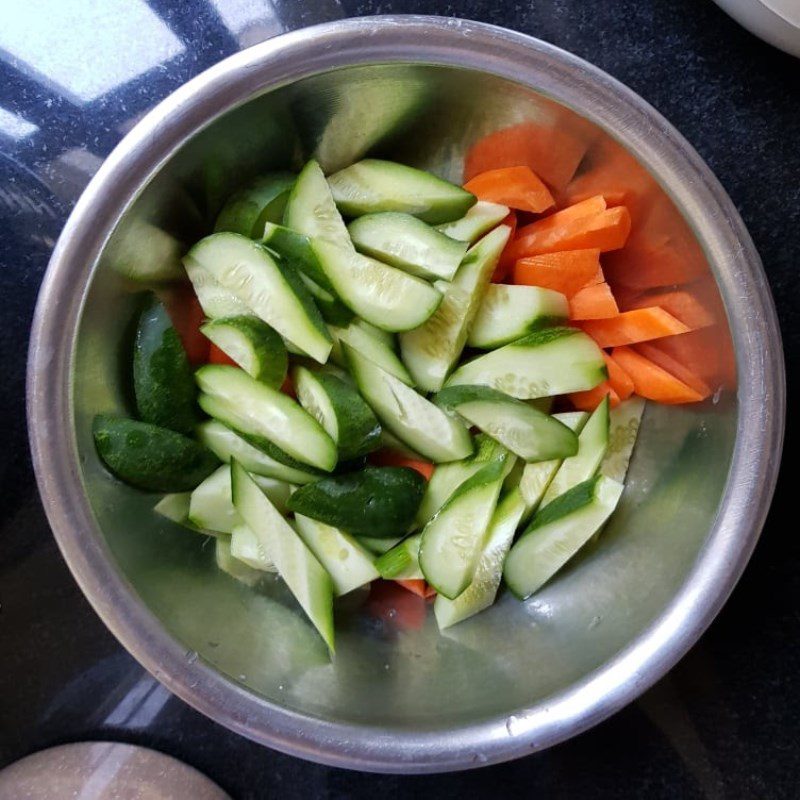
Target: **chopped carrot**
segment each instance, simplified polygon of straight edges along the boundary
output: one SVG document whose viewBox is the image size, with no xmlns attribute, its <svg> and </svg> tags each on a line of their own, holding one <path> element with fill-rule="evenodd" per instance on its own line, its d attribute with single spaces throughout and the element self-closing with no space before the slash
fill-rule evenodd
<svg viewBox="0 0 800 800">
<path fill-rule="evenodd" d="M 620 400 L 626 400 L 632 395 L 635 389 L 632 379 L 613 358 L 613 357 L 603 351 L 603 356 L 605 361 L 608 373 L 608 382 L 618 396 Z"/>
<path fill-rule="evenodd" d="M 711 389 L 704 381 L 688 368 L 659 348 L 652 343 L 641 343 L 634 346 L 635 351 L 669 373 L 705 398 L 711 395 Z"/>
<path fill-rule="evenodd" d="M 517 227 L 517 215 L 513 210 L 498 224 L 510 226 L 511 230 L 507 243 L 499 259 L 491 280 L 496 283 L 500 283 L 505 280 L 513 267 L 514 262 L 513 259 L 508 257 L 507 253 L 513 241 Z"/>
<path fill-rule="evenodd" d="M 465 184 L 464 188 L 482 200 L 502 204 L 508 207 L 539 214 L 555 204 L 551 193 L 535 173 L 528 166 L 513 166 L 486 171 L 476 176 Z"/>
<path fill-rule="evenodd" d="M 619 314 L 619 308 L 607 282 L 602 282 L 585 286 L 571 297 L 569 302 L 570 318 L 574 320 L 582 320 L 603 319 L 613 317 Z"/>
<path fill-rule="evenodd" d="M 726 325 L 716 325 L 676 336 L 655 340 L 649 344 L 670 357 L 694 373 L 706 386 L 713 387 L 724 386 L 728 388 L 735 388 L 737 383 L 735 358 L 729 332 Z"/>
<path fill-rule="evenodd" d="M 434 465 L 430 462 L 418 459 L 411 458 L 387 448 L 383 448 L 370 454 L 370 462 L 377 466 L 393 466 L 408 467 L 417 471 L 427 480 L 429 480 L 434 470 Z"/>
<path fill-rule="evenodd" d="M 650 306 L 658 306 L 667 311 L 690 328 L 697 329 L 713 325 L 716 321 L 713 313 L 696 293 L 691 289 L 680 289 L 648 293 L 626 298 L 625 306 L 626 310 L 642 308 Z"/>
<path fill-rule="evenodd" d="M 293 384 L 290 377 L 288 375 L 284 380 L 279 390 L 293 398 L 296 398 L 296 395 Z"/>
<path fill-rule="evenodd" d="M 513 283 L 547 288 L 560 292 L 570 298 L 585 286 L 598 278 L 602 279 L 599 256 L 601 251 L 595 249 L 585 249 L 581 250 L 570 250 L 527 257 L 520 259 L 514 264 Z"/>
<path fill-rule="evenodd" d="M 577 219 L 582 219 L 596 215 L 606 210 L 607 205 L 603 195 L 596 195 L 562 209 L 525 226 L 518 231 L 517 236 L 521 238 L 533 233 L 555 228 Z"/>
<path fill-rule="evenodd" d="M 398 579 L 394 581 L 402 587 L 416 595 L 425 599 L 435 596 L 436 592 L 425 580 L 419 579 Z"/>
<path fill-rule="evenodd" d="M 194 291 L 189 284 L 169 288 L 163 297 L 163 301 L 174 327 L 180 338 L 190 364 L 197 366 L 208 363 L 210 342 L 199 330 L 204 320 L 204 313 Z"/>
<path fill-rule="evenodd" d="M 619 285 L 642 291 L 667 286 L 684 284 L 696 280 L 708 274 L 708 266 L 701 252 L 697 250 L 696 245 L 678 241 L 666 235 L 649 235 L 635 228 L 624 249 L 609 254 L 604 264 L 609 281 L 616 290 Z"/>
<path fill-rule="evenodd" d="M 603 348 L 627 345 L 658 338 L 687 332 L 689 328 L 670 314 L 659 307 L 651 307 L 619 313 L 615 318 L 590 320 L 581 323 L 581 327 Z"/>
<path fill-rule="evenodd" d="M 612 352 L 612 357 L 628 374 L 633 379 L 636 394 L 647 399 L 667 404 L 675 404 L 701 401 L 704 397 L 689 386 L 631 348 L 622 346 L 615 348 Z"/>
<path fill-rule="evenodd" d="M 236 361 L 235 361 L 222 350 L 214 344 L 212 343 L 209 348 L 208 361 L 209 364 L 217 364 L 224 365 L 239 366 Z"/>
<path fill-rule="evenodd" d="M 365 605 L 365 609 L 370 615 L 383 621 L 386 625 L 402 630 L 418 630 L 423 626 L 427 612 L 426 604 L 424 598 L 408 591 L 393 581 L 375 580 L 370 587 L 370 594 Z"/>
<path fill-rule="evenodd" d="M 608 395 L 610 408 L 614 408 L 620 404 L 620 398 L 615 390 L 608 381 L 605 381 L 592 389 L 584 391 L 570 393 L 569 398 L 577 410 L 590 412 L 594 411 L 607 394 Z"/>
<path fill-rule="evenodd" d="M 625 206 L 617 206 L 591 216 L 571 219 L 559 224 L 550 223 L 535 230 L 536 222 L 520 230 L 516 238 L 512 252 L 517 258 L 565 250 L 596 248 L 603 252 L 619 249 L 624 246 L 630 231 L 631 223 L 629 212 Z M 550 217 L 541 221 L 546 222 Z"/>
</svg>

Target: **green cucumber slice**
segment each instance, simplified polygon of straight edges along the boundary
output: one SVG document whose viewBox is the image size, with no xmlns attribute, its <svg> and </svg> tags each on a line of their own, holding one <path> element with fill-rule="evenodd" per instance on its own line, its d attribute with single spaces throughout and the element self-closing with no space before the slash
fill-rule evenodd
<svg viewBox="0 0 800 800">
<path fill-rule="evenodd" d="M 519 399 L 532 399 L 594 388 L 607 377 L 607 371 L 601 350 L 588 335 L 574 328 L 557 327 L 539 330 L 499 349 L 478 357 L 457 369 L 449 379 L 446 385 L 487 385 Z"/>
<path fill-rule="evenodd" d="M 234 506 L 244 521 L 257 537 L 266 554 L 330 649 L 334 649 L 333 609 L 333 589 L 330 577 L 297 533 L 280 514 L 242 466 L 233 460 L 231 467 Z"/>
<path fill-rule="evenodd" d="M 607 450 L 609 438 L 609 407 L 608 394 L 590 416 L 578 436 L 578 450 L 576 454 L 564 460 L 547 489 L 541 501 L 541 508 L 545 507 L 557 497 L 578 484 L 592 478 L 600 467 Z"/>
<path fill-rule="evenodd" d="M 189 513 L 191 492 L 168 493 L 154 506 L 153 510 L 161 516 L 172 521 L 189 530 L 205 535 L 217 536 L 216 531 L 201 529 L 189 519 Z"/>
<path fill-rule="evenodd" d="M 195 376 L 202 393 L 199 403 L 204 410 L 252 443 L 263 440 L 274 445 L 295 461 L 327 471 L 333 470 L 337 462 L 336 445 L 315 419 L 288 396 L 257 381 L 242 370 L 231 366 L 209 365 L 199 369 Z M 268 448 L 267 453 L 277 460 L 282 459 Z"/>
<path fill-rule="evenodd" d="M 339 352 L 340 361 L 344 364 L 344 358 L 341 354 L 341 341 L 345 343 L 365 357 L 409 386 L 414 386 L 412 378 L 392 347 L 388 345 L 384 339 L 378 337 L 363 327 L 362 321 L 355 321 L 346 328 L 331 327 L 330 331 Z"/>
<path fill-rule="evenodd" d="M 421 455 L 400 440 L 384 427 L 382 427 L 380 438 L 381 448 L 391 450 L 405 457 L 416 460 L 425 460 Z"/>
<path fill-rule="evenodd" d="M 434 603 L 434 612 L 439 629 L 443 630 L 484 610 L 494 603 L 502 578 L 504 561 L 513 541 L 516 529 L 525 511 L 525 503 L 519 490 L 514 490 L 500 499 L 491 520 L 485 543 L 481 552 L 472 582 L 458 597 L 452 600 L 438 594 Z"/>
<path fill-rule="evenodd" d="M 424 171 L 393 162 L 375 159 L 365 159 L 342 169 L 327 179 L 338 209 L 345 215 L 354 217 L 377 212 L 394 211 L 407 213 L 431 224 L 448 222 L 462 217 L 476 201 L 475 197 L 465 190 Z"/>
<path fill-rule="evenodd" d="M 205 316 L 210 319 L 252 314 L 249 307 L 221 285 L 198 261 L 188 255 L 183 258 L 183 264 Z"/>
<path fill-rule="evenodd" d="M 347 225 L 354 247 L 361 253 L 422 278 L 452 280 L 469 246 L 464 242 L 456 241 L 411 215 L 397 212 L 381 212 L 360 217 Z"/>
<path fill-rule="evenodd" d="M 473 444 L 467 428 L 460 422 L 427 400 L 411 388 L 354 349 L 343 343 L 343 351 L 359 390 L 384 427 L 419 454 L 433 462 L 455 461 L 472 454 Z"/>
<path fill-rule="evenodd" d="M 339 460 L 344 461 L 362 456 L 378 448 L 380 444 L 380 424 L 370 408 L 354 388 L 335 376 L 324 372 L 314 372 L 298 365 L 293 372 L 292 379 L 297 398 L 302 407 L 317 420 L 337 445 Z"/>
<path fill-rule="evenodd" d="M 379 328 L 389 331 L 405 331 L 419 326 L 433 314 L 441 302 L 442 295 L 428 282 L 351 250 L 347 250 L 320 239 L 312 240 L 312 248 L 336 293 L 345 305 L 363 319 Z"/>
<path fill-rule="evenodd" d="M 200 329 L 204 335 L 231 358 L 252 377 L 274 388 L 279 388 L 285 379 L 288 371 L 288 358 L 286 348 L 279 334 L 263 321 L 253 316 L 235 316 L 216 319 L 204 324 Z"/>
<path fill-rule="evenodd" d="M 163 229 L 141 218 L 133 218 L 125 225 L 119 227 L 108 243 L 104 257 L 115 271 L 134 281 L 150 284 L 156 282 L 169 282 L 182 279 L 181 256 L 185 249 L 185 244 Z M 143 242 L 147 243 L 146 247 L 141 246 Z"/>
<path fill-rule="evenodd" d="M 229 463 L 234 457 L 248 472 L 292 484 L 305 484 L 319 479 L 320 473 L 313 471 L 293 468 L 272 458 L 246 441 L 222 423 L 212 419 L 204 422 L 197 428 L 197 438 L 223 462 Z"/>
<path fill-rule="evenodd" d="M 522 285 L 492 284 L 487 287 L 469 334 L 468 343 L 470 347 L 491 350 L 521 338 L 531 332 L 543 327 L 564 322 L 569 316 L 569 303 L 563 294 L 544 288 Z"/>
<path fill-rule="evenodd" d="M 450 599 L 458 597 L 472 581 L 485 540 L 487 530 L 496 506 L 503 479 L 503 463 L 492 463 L 487 465 L 461 485 L 436 515 L 428 522 L 423 531 L 419 554 L 419 563 L 426 580 L 441 594 Z"/>
<path fill-rule="evenodd" d="M 427 391 L 437 391 L 442 388 L 447 377 L 459 358 L 466 342 L 469 330 L 481 301 L 481 297 L 489 282 L 497 262 L 510 234 L 510 228 L 502 225 L 487 235 L 468 251 L 452 283 L 443 288 L 444 296 L 440 306 L 425 324 L 400 336 L 401 353 L 404 362 L 418 385 Z"/>
<path fill-rule="evenodd" d="M 216 539 L 215 546 L 215 560 L 218 568 L 238 581 L 250 587 L 254 586 L 260 582 L 264 575 L 264 571 L 252 567 L 232 555 L 231 548 L 231 537 L 221 536 Z"/>
<path fill-rule="evenodd" d="M 137 409 L 140 417 L 143 421 L 185 434 L 191 434 L 199 419 L 197 404 L 197 388 L 194 382 L 192 370 L 180 339 L 162 303 L 153 296 L 141 312 L 136 333 L 133 358 L 133 380 Z"/>
<path fill-rule="evenodd" d="M 600 473 L 619 482 L 624 483 L 637 438 L 645 405 L 645 399 L 637 397 L 632 397 L 609 411 L 609 433 L 607 450 L 600 467 Z"/>
<path fill-rule="evenodd" d="M 301 278 L 317 306 L 324 321 L 330 325 L 347 325 L 354 317 L 353 312 L 346 306 L 332 293 L 318 285 L 306 275 L 301 274 Z"/>
<path fill-rule="evenodd" d="M 388 580 L 406 580 L 425 579 L 419 565 L 418 557 L 422 534 L 418 533 L 404 539 L 385 553 L 374 563 L 381 577 Z"/>
<path fill-rule="evenodd" d="M 292 264 L 300 273 L 305 275 L 320 287 L 329 292 L 333 292 L 333 287 L 322 269 L 316 256 L 313 251 L 309 237 L 282 225 L 266 223 L 263 233 L 261 243 Z"/>
<path fill-rule="evenodd" d="M 199 527 L 215 531 L 219 533 L 231 533 L 236 525 L 242 522 L 233 505 L 231 491 L 231 477 L 229 465 L 224 464 L 198 485 L 191 494 L 189 513 L 189 519 Z"/>
<path fill-rule="evenodd" d="M 389 551 L 401 541 L 403 537 L 393 538 L 384 538 L 358 537 L 359 543 L 363 545 L 367 550 L 376 555 L 381 555 Z"/>
<path fill-rule="evenodd" d="M 616 507 L 623 490 L 622 484 L 601 475 L 574 486 L 538 512 L 529 526 L 520 538 L 512 547 L 505 561 L 504 578 L 511 591 L 521 599 L 528 598 L 556 574 L 604 524 Z"/>
<path fill-rule="evenodd" d="M 408 532 L 421 501 L 425 480 L 417 471 L 404 467 L 367 467 L 358 471 L 326 478 L 300 488 L 290 497 L 288 505 L 291 510 L 346 531 L 351 534 L 377 538 L 397 537 Z"/>
<path fill-rule="evenodd" d="M 263 572 L 277 572 L 275 565 L 268 556 L 265 548 L 255 533 L 245 524 L 240 522 L 233 528 L 230 539 L 230 555 L 253 569 Z"/>
<path fill-rule="evenodd" d="M 578 440 L 575 433 L 557 419 L 542 412 L 527 403 L 485 386 L 453 386 L 441 391 L 435 398 L 436 405 L 455 412 L 522 459 L 529 462 L 559 459 L 574 455 L 578 449 Z"/>
<path fill-rule="evenodd" d="M 312 239 L 322 240 L 347 250 L 353 249 L 347 229 L 334 201 L 329 185 L 316 161 L 309 160 L 299 174 L 289 197 L 284 214 L 283 226 Z"/>
<path fill-rule="evenodd" d="M 359 587 L 369 583 L 379 577 L 373 558 L 367 550 L 353 537 L 345 532 L 301 514 L 295 514 L 295 521 L 297 531 L 306 544 L 330 575 L 336 596 L 342 596 Z"/>
<path fill-rule="evenodd" d="M 219 233 L 203 238 L 188 254 L 211 274 L 220 285 L 240 299 L 259 317 L 296 346 L 322 364 L 326 361 L 330 352 L 331 342 L 323 319 L 298 274 L 290 265 L 275 260 L 263 246 L 241 235 L 232 233 Z"/>
<path fill-rule="evenodd" d="M 266 222 L 279 222 L 282 218 L 290 190 L 294 183 L 296 175 L 286 172 L 276 172 L 258 177 L 245 187 L 231 196 L 225 204 L 217 217 L 214 232 L 228 231 L 254 238 L 260 237 Z"/>
<path fill-rule="evenodd" d="M 359 328 L 368 334 L 381 341 L 383 344 L 394 352 L 397 352 L 398 346 L 396 335 L 392 332 L 386 331 L 376 327 L 361 319 L 355 318 L 352 323 L 353 327 Z"/>
<path fill-rule="evenodd" d="M 201 444 L 174 431 L 147 423 L 110 415 L 100 414 L 95 417 L 93 424 L 93 435 L 97 452 L 110 471 L 121 480 L 133 486 L 147 491 L 164 492 L 182 492 L 192 490 L 218 466 L 218 459 Z"/>
<path fill-rule="evenodd" d="M 454 221 L 438 225 L 437 229 L 444 234 L 453 239 L 466 242 L 473 243 L 505 219 L 509 213 L 509 208 L 499 204 L 479 200 L 467 211 L 464 216 Z"/>
</svg>

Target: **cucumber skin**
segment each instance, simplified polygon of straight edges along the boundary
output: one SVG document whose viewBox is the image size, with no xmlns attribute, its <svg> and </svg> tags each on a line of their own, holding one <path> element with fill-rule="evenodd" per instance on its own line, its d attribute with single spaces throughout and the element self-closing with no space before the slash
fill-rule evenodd
<svg viewBox="0 0 800 800">
<path fill-rule="evenodd" d="M 253 238 L 261 235 L 260 228 L 274 216 L 276 220 L 282 217 L 285 204 L 296 177 L 292 172 L 276 172 L 261 176 L 229 197 L 216 219 L 214 232 L 228 231 L 238 233 Z M 279 202 L 283 195 L 283 205 Z"/>
<path fill-rule="evenodd" d="M 286 260 L 302 273 L 328 292 L 333 292 L 333 287 L 321 267 L 313 251 L 309 237 L 284 226 L 270 223 L 266 225 L 261 241 L 267 248 Z"/>
<path fill-rule="evenodd" d="M 376 538 L 389 538 L 403 535 L 409 530 L 424 492 L 425 480 L 416 470 L 405 467 L 368 467 L 359 471 L 324 479 L 302 487 L 292 494 L 288 503 L 289 509 L 355 535 Z"/>
<path fill-rule="evenodd" d="M 149 491 L 169 493 L 191 491 L 217 468 L 220 462 L 208 449 L 194 440 L 172 430 L 122 417 L 100 414 L 93 420 L 93 435 L 97 452 L 110 471 L 121 480 L 137 488 Z"/>
<path fill-rule="evenodd" d="M 152 298 L 140 315 L 135 339 L 133 359 L 133 381 L 137 408 L 140 418 L 145 422 L 189 435 L 200 419 L 197 407 L 197 391 L 192 370 L 180 339 L 162 303 L 157 298 Z"/>
</svg>

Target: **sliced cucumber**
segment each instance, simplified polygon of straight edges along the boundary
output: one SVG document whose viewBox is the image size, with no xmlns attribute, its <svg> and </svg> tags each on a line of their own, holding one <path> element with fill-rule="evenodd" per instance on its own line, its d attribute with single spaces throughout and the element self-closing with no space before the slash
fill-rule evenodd
<svg viewBox="0 0 800 800">
<path fill-rule="evenodd" d="M 366 333 L 381 341 L 383 344 L 394 352 L 397 352 L 398 346 L 396 335 L 392 332 L 383 330 L 361 319 L 357 318 L 353 320 L 353 326 L 362 330 Z"/>
<path fill-rule="evenodd" d="M 600 467 L 600 473 L 621 483 L 624 482 L 637 438 L 640 425 L 645 406 L 645 399 L 637 397 L 632 397 L 609 411 L 609 428 L 608 447 Z"/>
<path fill-rule="evenodd" d="M 333 287 L 322 269 L 316 256 L 313 251 L 309 237 L 305 235 L 282 225 L 267 223 L 263 231 L 262 242 L 269 249 L 288 261 L 300 272 L 312 280 L 320 287 L 331 292 Z"/>
<path fill-rule="evenodd" d="M 535 286 L 498 284 L 492 283 L 486 289 L 468 337 L 469 346 L 481 349 L 493 349 L 516 340 L 537 329 L 565 321 L 570 313 L 567 298 L 561 293 Z"/>
<path fill-rule="evenodd" d="M 522 521 L 527 521 L 531 514 L 538 508 L 547 489 L 562 464 L 561 458 L 548 461 L 544 461 L 525 464 L 519 482 L 519 487 L 526 505 L 526 509 Z M 579 434 L 589 417 L 587 412 L 564 412 L 553 416 L 572 430 L 575 434 Z"/>
<path fill-rule="evenodd" d="M 233 505 L 231 493 L 231 475 L 229 466 L 225 464 L 220 467 L 194 489 L 191 495 L 189 517 L 192 522 L 199 527 L 215 531 L 219 533 L 231 533 L 236 525 L 240 524 L 241 520 Z"/>
<path fill-rule="evenodd" d="M 346 325 L 351 322 L 354 316 L 353 312 L 346 306 L 332 293 L 318 285 L 306 275 L 301 274 L 301 278 L 317 306 L 324 321 L 330 325 Z"/>
<path fill-rule="evenodd" d="M 348 229 L 355 248 L 360 252 L 422 278 L 452 280 L 467 250 L 468 244 L 453 239 L 411 215 L 397 212 L 381 212 L 360 217 L 349 224 Z"/>
<path fill-rule="evenodd" d="M 408 532 L 418 508 L 424 491 L 425 480 L 417 471 L 404 467 L 367 467 L 358 471 L 326 478 L 298 489 L 289 499 L 289 509 L 352 534 L 376 538 L 396 537 Z"/>
<path fill-rule="evenodd" d="M 503 464 L 491 462 L 461 485 L 436 515 L 428 522 L 423 531 L 419 554 L 419 563 L 427 581 L 441 594 L 450 599 L 458 597 L 467 587 L 473 579 L 488 527 L 495 510 L 503 479 Z"/>
<path fill-rule="evenodd" d="M 379 328 L 389 331 L 405 331 L 419 326 L 433 314 L 442 300 L 441 294 L 428 282 L 351 250 L 347 250 L 320 239 L 312 240 L 312 248 L 335 291 L 344 304 L 363 319 Z"/>
<path fill-rule="evenodd" d="M 547 489 L 541 501 L 541 508 L 545 507 L 556 498 L 578 484 L 592 478 L 599 468 L 607 451 L 609 438 L 609 403 L 607 395 L 590 416 L 578 436 L 578 453 L 564 460 Z"/>
<path fill-rule="evenodd" d="M 448 222 L 462 217 L 477 200 L 472 194 L 427 172 L 393 162 L 374 159 L 364 159 L 337 172 L 327 179 L 336 204 L 343 214 L 354 217 L 376 212 L 395 211 L 407 213 L 431 224 Z"/>
<path fill-rule="evenodd" d="M 375 566 L 373 557 L 355 538 L 345 532 L 301 514 L 295 514 L 296 528 L 302 539 L 330 575 L 336 596 L 341 596 L 378 578 L 379 574 Z"/>
<path fill-rule="evenodd" d="M 325 363 L 330 352 L 331 342 L 324 321 L 295 269 L 286 263 L 278 262 L 259 244 L 235 233 L 217 233 L 203 239 L 191 249 L 189 256 L 210 272 L 218 283 L 236 296 L 258 316 L 291 342 L 320 363 Z"/>
<path fill-rule="evenodd" d="M 383 579 L 405 580 L 424 579 L 418 559 L 422 533 L 417 533 L 404 539 L 385 553 L 374 564 Z"/>
<path fill-rule="evenodd" d="M 215 548 L 215 558 L 218 568 L 235 579 L 250 587 L 254 586 L 260 582 L 264 575 L 264 571 L 255 569 L 232 555 L 231 548 L 231 537 L 221 536 L 216 539 Z"/>
<path fill-rule="evenodd" d="M 187 255 L 183 260 L 184 267 L 191 282 L 199 303 L 206 317 L 211 319 L 241 315 L 253 314 L 249 307 L 233 294 L 226 289 L 196 260 Z"/>
<path fill-rule="evenodd" d="M 530 399 L 591 389 L 607 378 L 607 371 L 601 350 L 588 335 L 574 328 L 558 327 L 544 329 L 529 334 L 521 339 L 466 363 L 454 372 L 446 385 L 487 385 L 520 399 Z"/>
<path fill-rule="evenodd" d="M 401 541 L 403 537 L 393 538 L 384 538 L 358 537 L 358 541 L 370 552 L 376 555 L 381 555 L 389 551 Z"/>
<path fill-rule="evenodd" d="M 283 225 L 292 230 L 309 238 L 323 240 L 347 250 L 353 249 L 347 229 L 334 201 L 329 185 L 316 161 L 310 160 L 299 173 L 289 197 L 284 214 Z"/>
<path fill-rule="evenodd" d="M 395 377 L 347 345 L 343 344 L 344 353 L 359 390 L 382 424 L 403 442 L 428 460 L 435 462 L 454 461 L 471 455 L 473 448 L 472 440 L 466 427 Z"/>
<path fill-rule="evenodd" d="M 268 324 L 253 316 L 237 316 L 214 319 L 200 327 L 202 333 L 254 378 L 274 388 L 279 388 L 286 378 L 288 367 L 288 358 L 286 349 L 280 336 Z"/>
<path fill-rule="evenodd" d="M 416 460 L 425 460 L 421 455 L 404 443 L 384 427 L 382 427 L 380 439 L 381 448 L 391 450 L 405 457 Z"/>
<path fill-rule="evenodd" d="M 504 561 L 513 541 L 516 529 L 525 511 L 525 503 L 519 490 L 515 490 L 504 496 L 499 502 L 490 523 L 485 543 L 481 552 L 472 582 L 458 597 L 452 600 L 438 594 L 434 603 L 434 613 L 440 630 L 443 630 L 476 614 L 491 606 L 495 600 L 502 577 Z"/>
<path fill-rule="evenodd" d="M 451 222 L 438 225 L 437 229 L 449 237 L 461 241 L 473 243 L 507 217 L 509 213 L 508 207 L 499 204 L 478 200 L 461 218 Z"/>
<path fill-rule="evenodd" d="M 504 573 L 505 580 L 511 591 L 521 599 L 526 599 L 540 588 L 558 572 L 603 525 L 616 507 L 623 490 L 622 484 L 601 475 L 575 486 L 537 513 L 530 525 L 511 549 L 505 562 Z"/>
<path fill-rule="evenodd" d="M 434 399 L 437 405 L 455 412 L 522 459 L 529 462 L 563 458 L 574 455 L 578 449 L 578 440 L 574 432 L 558 420 L 524 402 L 491 388 L 483 386 L 453 386 L 441 391 Z"/>
<path fill-rule="evenodd" d="M 330 649 L 334 650 L 333 606 L 333 587 L 330 577 L 299 536 L 280 514 L 242 466 L 233 460 L 231 465 L 234 506 L 244 521 L 257 537 L 266 554 L 323 638 Z"/>
<path fill-rule="evenodd" d="M 222 461 L 228 464 L 234 457 L 248 472 L 292 484 L 305 484 L 316 480 L 320 477 L 319 472 L 293 468 L 272 458 L 246 441 L 225 425 L 215 420 L 208 420 L 197 427 L 197 438 Z"/>
<path fill-rule="evenodd" d="M 133 380 L 137 409 L 142 421 L 190 435 L 199 419 L 197 404 L 197 388 L 194 381 L 191 367 L 180 339 L 163 304 L 153 296 L 140 315 L 135 339 L 133 361 Z"/>
<path fill-rule="evenodd" d="M 233 528 L 230 539 L 230 553 L 233 558 L 237 559 L 253 569 L 265 572 L 277 572 L 275 565 L 267 554 L 266 550 L 259 538 L 246 524 L 240 522 Z"/>
<path fill-rule="evenodd" d="M 379 447 L 381 426 L 371 409 L 355 389 L 335 376 L 324 372 L 314 372 L 298 365 L 292 373 L 292 380 L 298 400 L 303 408 L 316 419 L 336 444 L 340 461 L 345 461 L 365 455 Z"/>
<path fill-rule="evenodd" d="M 126 483 L 146 491 L 167 492 L 182 492 L 192 490 L 218 466 L 219 462 L 212 452 L 199 443 L 174 431 L 146 423 L 124 418 L 101 414 L 96 416 L 93 423 L 93 436 L 98 454 L 112 473 Z"/>
<path fill-rule="evenodd" d="M 277 172 L 258 177 L 245 187 L 230 197 L 223 207 L 216 219 L 214 232 L 229 231 L 255 238 L 260 237 L 266 222 L 278 222 L 282 219 L 289 193 L 296 176 L 287 172 Z"/>
<path fill-rule="evenodd" d="M 405 367 L 391 346 L 387 344 L 385 339 L 380 338 L 364 327 L 363 321 L 358 320 L 350 324 L 347 328 L 331 327 L 330 331 L 335 343 L 335 348 L 339 348 L 339 360 L 344 363 L 340 343 L 344 342 L 359 353 L 408 385 L 413 386 L 413 380 Z"/>
<path fill-rule="evenodd" d="M 437 391 L 442 388 L 449 373 L 460 356 L 466 342 L 469 330 L 500 255 L 510 234 L 510 227 L 501 226 L 487 235 L 469 250 L 452 283 L 443 288 L 444 297 L 440 306 L 424 325 L 401 335 L 400 340 L 402 358 L 418 385 L 427 391 Z"/>
<path fill-rule="evenodd" d="M 191 492 L 174 493 L 167 494 L 154 506 L 153 510 L 161 516 L 174 522 L 185 528 L 201 534 L 216 536 L 217 532 L 203 529 L 194 524 L 189 518 L 189 513 Z"/>
<path fill-rule="evenodd" d="M 196 379 L 205 396 L 201 396 L 200 403 L 204 410 L 252 443 L 263 440 L 274 445 L 294 460 L 330 472 L 337 464 L 336 445 L 319 424 L 290 397 L 255 380 L 242 370 L 231 366 L 211 365 L 198 369 Z M 268 455 L 276 456 L 267 448 Z"/>
</svg>

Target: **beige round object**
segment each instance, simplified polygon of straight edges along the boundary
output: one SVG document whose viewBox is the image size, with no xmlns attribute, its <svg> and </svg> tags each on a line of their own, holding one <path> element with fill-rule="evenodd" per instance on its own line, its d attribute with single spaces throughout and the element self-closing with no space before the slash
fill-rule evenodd
<svg viewBox="0 0 800 800">
<path fill-rule="evenodd" d="M 66 800 L 73 798 L 84 800 L 226 800 L 230 797 L 198 771 L 175 759 L 153 750 L 133 745 L 108 742 L 85 742 L 58 746 L 38 752 L 20 760 L 0 772 L 0 800 Z"/>
</svg>

